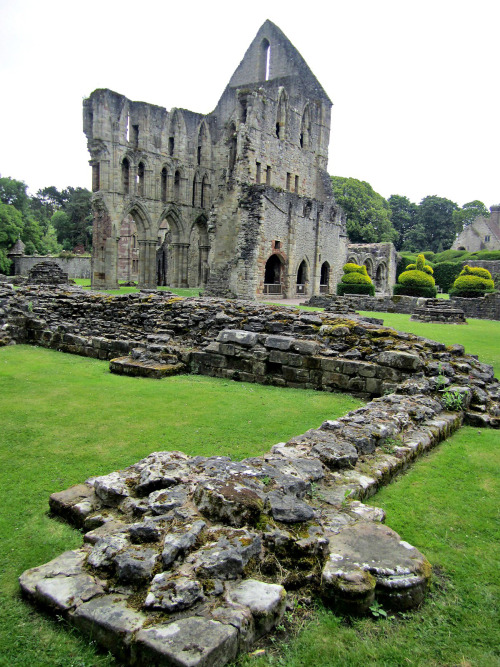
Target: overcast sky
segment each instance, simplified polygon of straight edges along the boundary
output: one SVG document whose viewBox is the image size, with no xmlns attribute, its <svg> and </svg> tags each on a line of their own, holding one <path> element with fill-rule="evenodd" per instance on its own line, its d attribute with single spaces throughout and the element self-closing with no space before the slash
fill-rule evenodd
<svg viewBox="0 0 500 667">
<path fill-rule="evenodd" d="M 130 98 L 167 107 L 180 107 L 203 113 L 211 112 L 261 24 L 268 18 L 277 24 L 299 50 L 333 102 L 329 173 L 368 181 L 381 195 L 404 194 L 417 203 L 428 194 L 447 197 L 460 205 L 477 198 L 489 206 L 500 202 L 500 52 L 498 38 L 500 7 L 498 0 L 324 0 L 180 1 L 174 0 L 0 0 L 0 174 L 26 181 L 32 193 L 48 185 L 90 187 L 91 176 L 81 118 L 81 101 L 96 88 L 109 88 Z"/>
</svg>

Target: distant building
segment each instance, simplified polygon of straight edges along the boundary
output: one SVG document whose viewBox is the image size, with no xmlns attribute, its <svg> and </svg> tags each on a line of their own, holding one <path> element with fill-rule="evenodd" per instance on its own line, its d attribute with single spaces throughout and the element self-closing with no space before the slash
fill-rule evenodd
<svg viewBox="0 0 500 667">
<path fill-rule="evenodd" d="M 500 205 L 490 207 L 491 213 L 489 217 L 483 216 L 478 217 L 459 234 L 452 246 L 451 250 L 466 250 L 470 252 L 474 252 L 482 250 L 500 250 Z"/>
</svg>

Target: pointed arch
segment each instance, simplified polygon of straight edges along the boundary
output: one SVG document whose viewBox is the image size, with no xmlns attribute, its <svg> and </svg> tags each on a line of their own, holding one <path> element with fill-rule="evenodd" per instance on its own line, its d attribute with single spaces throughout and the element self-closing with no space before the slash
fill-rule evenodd
<svg viewBox="0 0 500 667">
<path fill-rule="evenodd" d="M 309 281 L 309 263 L 307 258 L 303 258 L 298 265 L 296 275 L 296 294 L 306 294 Z"/>
<path fill-rule="evenodd" d="M 130 194 L 130 174 L 131 164 L 130 159 L 127 155 L 122 159 L 121 166 L 121 176 L 122 192 L 126 195 Z"/>
<path fill-rule="evenodd" d="M 320 271 L 320 293 L 330 293 L 330 284 L 331 268 L 329 263 L 330 262 L 326 261 L 322 263 Z"/>
<path fill-rule="evenodd" d="M 280 88 L 278 100 L 276 120 L 276 134 L 277 138 L 281 140 L 285 140 L 287 135 L 288 102 L 288 96 L 284 88 Z"/>
<path fill-rule="evenodd" d="M 368 257 L 364 260 L 364 266 L 366 267 L 368 275 L 373 279 L 374 272 L 373 271 L 373 263 L 372 258 Z"/>
<path fill-rule="evenodd" d="M 197 147 L 197 152 L 196 161 L 198 166 L 210 166 L 211 162 L 211 140 L 208 126 L 204 118 L 199 125 Z"/>
<path fill-rule="evenodd" d="M 200 200 L 200 204 L 201 208 L 206 208 L 210 206 L 210 196 L 211 186 L 208 174 L 206 172 L 202 178 L 201 187 Z"/>
<path fill-rule="evenodd" d="M 187 134 L 185 120 L 181 110 L 177 109 L 174 109 L 171 114 L 169 126 L 168 151 L 169 156 L 179 158 L 184 157 Z"/>
<path fill-rule="evenodd" d="M 150 216 L 145 206 L 139 201 L 135 199 L 127 203 L 122 213 L 122 219 L 129 215 L 132 217 L 137 227 L 138 237 L 140 240 L 152 238 L 153 224 Z"/>
<path fill-rule="evenodd" d="M 172 236 L 172 242 L 178 243 L 183 241 L 186 237 L 186 231 L 182 216 L 178 209 L 175 205 L 170 204 L 165 206 L 160 215 L 157 222 L 157 229 L 159 230 L 162 226 L 164 220 L 167 220 L 171 226 Z"/>
<path fill-rule="evenodd" d="M 280 253 L 275 252 L 267 259 L 264 270 L 264 287 L 263 294 L 282 294 L 283 292 L 284 273 L 285 263 L 283 258 Z"/>
<path fill-rule="evenodd" d="M 188 259 L 188 287 L 202 287 L 207 284 L 209 273 L 209 267 L 208 260 L 210 248 L 210 244 L 208 232 L 208 221 L 206 215 L 202 214 L 196 218 L 191 226 L 189 238 Z"/>
<path fill-rule="evenodd" d="M 269 80 L 270 76 L 271 52 L 271 46 L 269 40 L 266 38 L 264 38 L 261 43 L 260 48 L 258 70 L 258 81 L 265 81 Z"/>
<path fill-rule="evenodd" d="M 311 107 L 309 103 L 307 103 L 302 116 L 300 133 L 299 142 L 301 148 L 305 150 L 311 150 L 312 146 L 312 128 Z"/>
</svg>

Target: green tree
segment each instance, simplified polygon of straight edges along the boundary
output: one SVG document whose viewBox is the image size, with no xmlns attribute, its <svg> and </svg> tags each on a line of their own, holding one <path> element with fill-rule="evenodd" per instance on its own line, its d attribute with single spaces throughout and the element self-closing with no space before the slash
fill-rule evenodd
<svg viewBox="0 0 500 667">
<path fill-rule="evenodd" d="M 24 182 L 8 177 L 0 177 L 0 201 L 5 204 L 8 204 L 13 206 L 22 213 L 28 212 L 29 207 L 29 197 L 27 193 L 27 186 Z"/>
<path fill-rule="evenodd" d="M 415 226 L 409 231 L 408 238 L 403 244 L 403 249 L 415 251 L 431 250 L 435 252 L 440 252 L 451 247 L 455 237 L 455 227 L 453 221 L 453 212 L 459 208 L 457 204 L 447 199 L 435 195 L 425 197 L 418 206 L 415 221 Z M 412 243 L 414 247 L 409 247 Z"/>
<path fill-rule="evenodd" d="M 0 272 L 4 273 L 8 273 L 12 262 L 7 258 L 7 253 L 20 237 L 23 227 L 23 221 L 22 214 L 11 204 L 0 203 Z"/>
<path fill-rule="evenodd" d="M 391 219 L 393 226 L 398 233 L 398 238 L 395 242 L 395 246 L 398 251 L 403 248 L 403 244 L 408 234 L 415 224 L 415 220 L 418 207 L 405 196 L 395 195 L 391 195 L 387 201 L 391 210 Z"/>
<path fill-rule="evenodd" d="M 351 178 L 331 176 L 331 179 L 335 198 L 347 214 L 347 234 L 352 243 L 395 242 L 399 235 L 391 223 L 391 212 L 388 202 L 366 182 Z"/>
<path fill-rule="evenodd" d="M 489 212 L 484 203 L 479 200 L 474 200 L 463 205 L 461 209 L 455 210 L 453 211 L 452 218 L 456 233 L 459 234 L 479 216 L 489 216 Z"/>
</svg>

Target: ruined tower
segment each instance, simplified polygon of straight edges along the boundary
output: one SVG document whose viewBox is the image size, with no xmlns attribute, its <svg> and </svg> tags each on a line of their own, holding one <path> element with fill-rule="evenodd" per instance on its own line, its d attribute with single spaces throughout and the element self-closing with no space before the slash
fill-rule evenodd
<svg viewBox="0 0 500 667">
<path fill-rule="evenodd" d="M 213 112 L 204 115 L 181 109 L 168 110 L 141 102 L 134 102 L 109 90 L 96 90 L 84 102 L 84 131 L 87 136 L 93 174 L 93 204 L 94 220 L 92 286 L 96 288 L 115 288 L 119 279 L 138 279 L 141 288 L 165 284 L 175 287 L 203 287 L 207 295 L 252 298 L 264 294 L 309 295 L 334 289 L 346 255 L 345 221 L 341 209 L 335 204 L 327 171 L 331 102 L 296 48 L 274 24 L 266 20 L 249 47 Z"/>
</svg>

